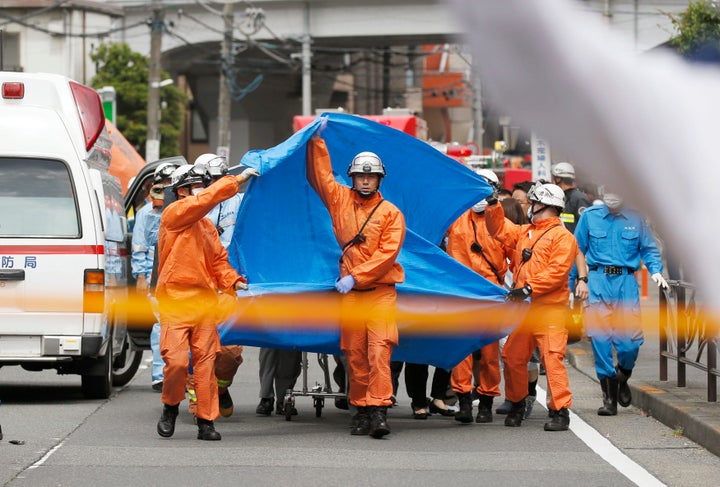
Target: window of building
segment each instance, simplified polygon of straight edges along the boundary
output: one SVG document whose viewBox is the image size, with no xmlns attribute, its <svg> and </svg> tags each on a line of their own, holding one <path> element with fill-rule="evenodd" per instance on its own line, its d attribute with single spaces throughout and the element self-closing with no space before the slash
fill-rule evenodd
<svg viewBox="0 0 720 487">
<path fill-rule="evenodd" d="M 0 47 L 2 50 L 2 71 L 23 71 L 20 61 L 20 37 L 19 33 L 14 33 L 2 32 L 0 35 Z"/>
</svg>

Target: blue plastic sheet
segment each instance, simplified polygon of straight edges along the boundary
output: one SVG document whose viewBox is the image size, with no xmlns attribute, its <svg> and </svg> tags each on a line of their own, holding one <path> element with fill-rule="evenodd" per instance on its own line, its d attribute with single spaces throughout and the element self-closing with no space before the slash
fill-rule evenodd
<svg viewBox="0 0 720 487">
<path fill-rule="evenodd" d="M 399 259 L 405 270 L 406 281 L 397 286 L 399 311 L 421 312 L 426 320 L 428 315 L 438 314 L 437 333 L 428 333 L 410 318 L 399 322 L 400 342 L 393 352 L 393 360 L 451 368 L 473 351 L 507 333 L 521 318 L 517 307 L 504 304 L 505 291 L 445 254 L 438 246 L 450 224 L 469 207 L 490 194 L 490 186 L 471 170 L 425 143 L 393 128 L 352 115 L 327 113 L 328 123 L 322 135 L 328 145 L 337 181 L 352 185 L 346 174 L 349 163 L 357 152 L 369 150 L 378 154 L 388 170 L 380 189 L 383 197 L 396 205 L 406 217 L 407 234 Z M 261 299 L 266 295 L 294 293 L 334 293 L 340 250 L 332 231 L 329 213 L 307 181 L 305 167 L 307 142 L 320 124 L 318 119 L 282 143 L 270 149 L 249 152 L 241 160 L 242 165 L 257 168 L 262 177 L 252 179 L 244 198 L 229 251 L 230 263 L 247 276 L 251 291 L 240 299 Z M 261 327 L 244 323 L 241 315 L 220 327 L 222 344 L 240 344 L 325 353 L 339 353 L 339 329 L 333 324 L 300 330 L 269 321 Z M 477 330 L 454 334 L 443 333 L 442 316 L 457 310 L 477 312 Z M 507 309 L 503 332 L 486 332 L 483 316 L 491 314 L 496 321 L 499 309 Z"/>
</svg>

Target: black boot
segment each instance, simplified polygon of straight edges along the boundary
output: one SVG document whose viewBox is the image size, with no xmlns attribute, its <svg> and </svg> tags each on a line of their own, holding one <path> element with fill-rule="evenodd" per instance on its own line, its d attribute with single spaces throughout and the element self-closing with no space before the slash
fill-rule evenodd
<svg viewBox="0 0 720 487">
<path fill-rule="evenodd" d="M 618 401 L 621 406 L 626 407 L 631 406 L 632 400 L 631 391 L 627 383 L 632 374 L 632 370 L 623 369 L 616 365 L 616 376 L 619 385 L 618 390 Z"/>
<path fill-rule="evenodd" d="M 171 437 L 174 433 L 176 419 L 179 412 L 178 405 L 171 406 L 167 405 L 164 405 L 161 417 L 157 424 L 157 431 L 160 436 L 165 437 Z"/>
<path fill-rule="evenodd" d="M 475 419 L 476 423 L 491 423 L 493 420 L 492 410 L 493 398 L 492 396 L 480 395 L 479 398 L 478 412 Z"/>
<path fill-rule="evenodd" d="M 521 426 L 524 417 L 525 411 L 525 402 L 524 397 L 521 401 L 517 402 L 512 402 L 512 405 L 505 419 L 505 426 L 513 427 L 517 427 Z"/>
<path fill-rule="evenodd" d="M 357 407 L 357 413 L 352 417 L 351 424 L 351 435 L 368 435 L 370 430 L 370 418 L 367 407 Z"/>
<path fill-rule="evenodd" d="M 601 379 L 600 383 L 603 394 L 603 406 L 597 410 L 597 414 L 600 416 L 613 416 L 617 415 L 618 393 L 618 380 L 617 377 Z"/>
<path fill-rule="evenodd" d="M 221 435 L 214 428 L 214 421 L 206 420 L 201 418 L 197 418 L 198 432 L 197 439 L 209 441 L 216 441 L 221 440 Z"/>
<path fill-rule="evenodd" d="M 374 406 L 370 408 L 370 428 L 369 435 L 374 438 L 381 438 L 390 433 L 390 429 L 386 419 L 386 414 L 387 408 L 385 407 Z"/>
<path fill-rule="evenodd" d="M 569 429 L 570 418 L 569 417 L 569 410 L 566 408 L 562 408 L 553 415 L 552 419 L 548 422 L 544 424 L 544 431 L 565 431 Z"/>
<path fill-rule="evenodd" d="M 455 413 L 455 420 L 463 424 L 468 424 L 473 422 L 472 414 L 472 398 L 471 393 L 457 393 L 459 409 L 457 413 Z"/>
</svg>

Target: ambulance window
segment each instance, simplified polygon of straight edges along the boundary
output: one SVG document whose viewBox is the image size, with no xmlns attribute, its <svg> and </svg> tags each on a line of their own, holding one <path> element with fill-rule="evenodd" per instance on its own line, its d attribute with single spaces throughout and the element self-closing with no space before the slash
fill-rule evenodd
<svg viewBox="0 0 720 487">
<path fill-rule="evenodd" d="M 66 165 L 60 161 L 54 160 L 7 158 L 0 158 L 0 233 L 0 237 L 49 237 L 76 238 L 80 237 L 80 224 L 71 177 Z"/>
</svg>

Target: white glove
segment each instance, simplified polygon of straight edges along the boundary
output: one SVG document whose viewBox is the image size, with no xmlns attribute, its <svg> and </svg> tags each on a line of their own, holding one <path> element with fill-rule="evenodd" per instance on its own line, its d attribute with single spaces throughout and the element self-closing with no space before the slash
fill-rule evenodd
<svg viewBox="0 0 720 487">
<path fill-rule="evenodd" d="M 241 172 L 238 177 L 239 182 L 244 182 L 248 180 L 254 176 L 259 178 L 260 174 L 257 170 L 258 169 L 248 167 Z"/>
<path fill-rule="evenodd" d="M 349 292 L 353 288 L 355 284 L 355 280 L 352 275 L 348 275 L 336 281 L 335 287 L 339 293 L 345 294 Z"/>
<path fill-rule="evenodd" d="M 313 135 L 319 137 L 320 137 L 323 131 L 327 128 L 328 118 L 327 116 L 322 116 L 324 117 L 320 117 L 320 122 Z"/>
<path fill-rule="evenodd" d="M 651 275 L 651 279 L 660 287 L 664 289 L 668 289 L 668 284 L 664 278 L 661 273 L 656 273 Z"/>
<path fill-rule="evenodd" d="M 242 281 L 237 281 L 234 287 L 236 291 L 239 290 L 247 290 L 248 288 L 248 284 Z"/>
</svg>

